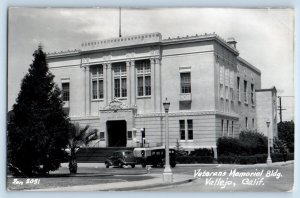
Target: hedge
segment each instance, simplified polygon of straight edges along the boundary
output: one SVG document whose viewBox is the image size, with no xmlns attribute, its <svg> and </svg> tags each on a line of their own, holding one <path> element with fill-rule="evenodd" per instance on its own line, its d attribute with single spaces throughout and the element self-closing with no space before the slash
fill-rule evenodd
<svg viewBox="0 0 300 198">
<path fill-rule="evenodd" d="M 176 162 L 179 164 L 186 164 L 203 163 L 212 163 L 214 162 L 214 158 L 211 156 L 181 156 L 176 158 Z"/>
<path fill-rule="evenodd" d="M 259 154 L 247 156 L 231 154 L 232 155 L 223 155 L 219 156 L 218 161 L 218 163 L 231 164 L 249 164 L 266 163 L 267 157 L 269 155 L 265 154 Z M 271 158 L 273 163 L 274 162 L 279 162 L 284 161 L 283 155 L 279 153 L 272 153 Z M 293 160 L 294 160 L 294 155 L 293 153 L 289 153 L 286 157 L 286 161 Z"/>
</svg>

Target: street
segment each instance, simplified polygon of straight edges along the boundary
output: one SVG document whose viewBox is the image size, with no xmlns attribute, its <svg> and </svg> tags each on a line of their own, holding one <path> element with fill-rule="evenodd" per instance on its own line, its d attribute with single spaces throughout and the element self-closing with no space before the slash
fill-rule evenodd
<svg viewBox="0 0 300 198">
<path fill-rule="evenodd" d="M 52 189 L 66 187 L 81 187 L 77 189 L 85 189 L 85 186 L 98 186 L 102 187 L 106 184 L 111 184 L 116 190 L 149 191 L 158 191 L 203 192 L 260 191 L 289 191 L 292 189 L 294 176 L 294 163 L 275 164 L 269 167 L 265 165 L 232 165 L 206 164 L 178 165 L 173 169 L 174 177 L 181 177 L 183 182 L 179 185 L 170 185 L 166 186 L 160 185 L 163 168 L 152 168 L 148 175 L 146 170 L 139 165 L 134 168 L 129 167 L 121 168 L 105 168 L 103 164 L 96 163 L 92 164 L 78 164 L 78 173 L 75 175 L 69 175 L 68 166 L 64 163 L 60 169 L 50 174 L 49 177 L 35 178 L 20 178 L 8 177 L 7 184 L 8 189 L 15 190 Z M 134 187 L 120 188 L 122 181 L 128 184 L 138 182 L 148 184 L 137 188 Z M 186 178 L 193 179 L 189 183 Z M 246 173 L 251 175 L 241 175 Z"/>
</svg>

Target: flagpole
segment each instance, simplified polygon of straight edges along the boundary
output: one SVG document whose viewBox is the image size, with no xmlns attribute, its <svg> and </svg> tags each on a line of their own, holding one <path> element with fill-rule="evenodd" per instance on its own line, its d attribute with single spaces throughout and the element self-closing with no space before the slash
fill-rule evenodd
<svg viewBox="0 0 300 198">
<path fill-rule="evenodd" d="M 119 8 L 119 37 L 121 37 L 121 8 Z"/>
</svg>

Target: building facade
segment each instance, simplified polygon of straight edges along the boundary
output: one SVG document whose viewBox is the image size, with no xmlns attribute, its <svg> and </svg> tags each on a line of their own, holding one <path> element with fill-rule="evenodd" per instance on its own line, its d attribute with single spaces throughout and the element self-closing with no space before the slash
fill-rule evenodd
<svg viewBox="0 0 300 198">
<path fill-rule="evenodd" d="M 177 142 L 188 151 L 202 147 L 215 148 L 217 139 L 222 136 L 238 137 L 240 131 L 246 129 L 256 129 L 261 130 L 257 113 L 257 91 L 261 89 L 261 71 L 240 57 L 234 38 L 226 41 L 215 34 L 209 34 L 163 39 L 160 33 L 151 33 L 125 37 L 86 42 L 82 43 L 80 50 L 49 53 L 47 57 L 50 70 L 55 76 L 55 82 L 60 85 L 63 92 L 64 107 L 72 121 L 98 129 L 100 138 L 89 146 L 99 147 L 134 147 L 147 146 L 152 147 L 164 145 L 165 122 L 163 104 L 166 97 L 171 104 L 169 114 L 169 128 L 170 146 L 175 146 Z"/>
</svg>

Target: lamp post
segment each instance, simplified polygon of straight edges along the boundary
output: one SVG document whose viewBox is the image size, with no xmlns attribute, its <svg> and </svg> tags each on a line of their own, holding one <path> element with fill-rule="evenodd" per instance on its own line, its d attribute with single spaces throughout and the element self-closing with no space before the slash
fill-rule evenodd
<svg viewBox="0 0 300 198">
<path fill-rule="evenodd" d="M 272 160 L 270 154 L 270 132 L 269 131 L 270 121 L 268 121 L 266 122 L 267 126 L 268 140 L 268 154 L 267 161 L 267 165 L 271 165 L 272 164 Z"/>
<path fill-rule="evenodd" d="M 170 166 L 169 155 L 169 137 L 168 120 L 168 111 L 169 113 L 170 102 L 169 102 L 166 97 L 166 101 L 163 104 L 163 105 L 165 112 L 165 127 L 166 125 L 165 134 L 165 168 L 163 174 L 163 182 L 166 183 L 172 183 L 173 181 L 173 174 Z"/>
</svg>

